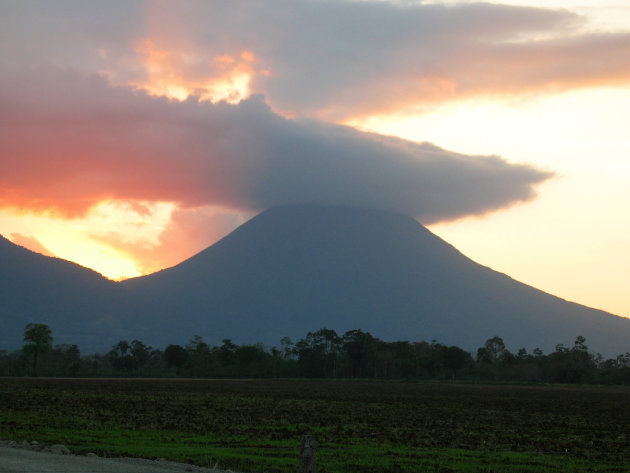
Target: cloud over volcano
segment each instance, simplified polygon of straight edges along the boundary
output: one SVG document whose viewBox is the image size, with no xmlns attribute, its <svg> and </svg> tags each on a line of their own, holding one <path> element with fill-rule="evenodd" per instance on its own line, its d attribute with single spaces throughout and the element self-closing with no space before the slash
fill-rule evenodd
<svg viewBox="0 0 630 473">
<path fill-rule="evenodd" d="M 494 210 L 534 197 L 534 186 L 550 177 L 549 173 L 524 164 L 514 164 L 495 156 L 468 156 L 444 150 L 430 144 L 421 144 L 359 131 L 352 128 L 311 119 L 287 119 L 273 112 L 260 95 L 235 103 L 199 101 L 195 96 L 181 102 L 158 97 L 127 87 L 112 87 L 104 77 L 45 67 L 36 71 L 10 70 L 0 74 L 0 142 L 0 205 L 33 210 L 53 210 L 68 216 L 82 214 L 91 206 L 103 200 L 170 201 L 184 208 L 220 206 L 242 211 L 257 211 L 279 204 L 306 203 L 334 203 L 386 208 L 408 213 L 426 224 Z"/>
</svg>

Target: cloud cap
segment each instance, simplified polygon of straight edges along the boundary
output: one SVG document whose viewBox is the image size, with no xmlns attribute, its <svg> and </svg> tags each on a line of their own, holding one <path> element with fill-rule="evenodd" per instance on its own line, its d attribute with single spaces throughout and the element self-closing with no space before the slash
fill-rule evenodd
<svg viewBox="0 0 630 473">
<path fill-rule="evenodd" d="M 213 103 L 192 97 L 183 102 L 156 97 L 128 87 L 113 87 L 100 75 L 85 76 L 71 71 L 48 68 L 35 71 L 11 70 L 0 74 L 0 142 L 0 205 L 39 210 L 52 209 L 67 214 L 79 214 L 103 199 L 170 201 L 189 208 L 207 205 L 218 205 L 246 211 L 257 211 L 276 205 L 302 203 L 329 203 L 379 207 L 406 213 L 428 223 L 488 212 L 533 198 L 535 186 L 552 175 L 527 164 L 514 164 L 496 156 L 470 156 L 444 150 L 430 144 L 421 144 L 311 119 L 288 119 L 273 112 L 260 95 L 235 104 Z"/>
</svg>

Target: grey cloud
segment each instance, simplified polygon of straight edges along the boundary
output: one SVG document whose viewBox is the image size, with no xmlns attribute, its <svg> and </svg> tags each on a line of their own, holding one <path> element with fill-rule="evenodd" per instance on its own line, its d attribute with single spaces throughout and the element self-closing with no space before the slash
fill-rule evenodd
<svg viewBox="0 0 630 473">
<path fill-rule="evenodd" d="M 261 178 L 252 186 L 251 205 L 266 207 L 278 204 L 318 202 L 323 203 L 338 203 L 385 208 L 411 214 L 426 224 L 490 211 L 535 197 L 534 186 L 553 175 L 528 165 L 512 164 L 497 156 L 471 156 L 448 151 L 429 143 L 420 144 L 392 137 L 360 132 L 355 129 L 312 120 L 282 121 L 265 120 L 265 152 L 262 158 L 266 161 Z"/>
<path fill-rule="evenodd" d="M 568 11 L 478 3 L 451 5 L 413 3 L 400 6 L 388 2 L 305 0 L 276 0 L 271 4 L 254 0 L 192 0 L 187 2 L 151 1 L 90 2 L 63 0 L 51 7 L 48 1 L 3 3 L 4 17 L 0 14 L 0 56 L 15 64 L 51 63 L 89 71 L 103 71 L 120 83 L 142 80 L 147 74 L 133 48 L 140 39 L 150 39 L 173 56 L 181 77 L 204 79 L 217 73 L 213 58 L 226 54 L 236 56 L 245 49 L 253 52 L 257 59 L 251 85 L 253 93 L 263 93 L 274 110 L 335 120 L 371 113 L 409 112 L 447 101 L 488 94 L 498 96 L 630 81 L 630 33 L 624 32 L 605 34 L 585 34 L 585 19 Z"/>
<path fill-rule="evenodd" d="M 514 164 L 495 156 L 469 156 L 444 150 L 429 144 L 420 144 L 314 120 L 287 119 L 273 112 L 259 95 L 235 105 L 188 100 L 184 102 L 171 101 L 124 88 L 109 86 L 104 79 L 44 68 L 35 74 L 0 74 L 0 141 L 0 205 L 24 207 L 53 208 L 70 213 L 80 212 L 103 198 L 174 201 L 187 208 L 217 205 L 252 213 L 278 204 L 319 202 L 381 207 L 408 213 L 427 223 L 495 210 L 534 197 L 534 187 L 552 174 L 524 164 Z"/>
</svg>

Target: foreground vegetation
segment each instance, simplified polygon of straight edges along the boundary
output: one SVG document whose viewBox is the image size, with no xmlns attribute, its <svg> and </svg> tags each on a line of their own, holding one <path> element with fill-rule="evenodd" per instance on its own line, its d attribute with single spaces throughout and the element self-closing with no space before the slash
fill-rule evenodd
<svg viewBox="0 0 630 473">
<path fill-rule="evenodd" d="M 300 435 L 313 434 L 319 440 L 318 463 L 319 472 L 552 472 L 630 472 L 630 390 L 626 388 L 562 386 L 528 386 L 301 380 L 240 380 L 54 379 L 4 378 L 0 384 L 0 434 L 2 438 L 37 440 L 44 444 L 63 443 L 77 453 L 94 452 L 101 455 L 125 455 L 167 459 L 248 472 L 296 472 Z"/>
</svg>

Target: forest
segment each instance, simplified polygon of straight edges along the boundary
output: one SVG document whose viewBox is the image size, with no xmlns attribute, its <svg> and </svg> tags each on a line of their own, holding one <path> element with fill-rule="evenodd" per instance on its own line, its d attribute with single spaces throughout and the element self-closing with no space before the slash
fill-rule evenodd
<svg viewBox="0 0 630 473">
<path fill-rule="evenodd" d="M 533 383 L 606 384 L 630 384 L 630 351 L 605 360 L 600 354 L 589 352 L 584 336 L 578 336 L 570 348 L 558 343 L 553 352 L 546 354 L 535 348 L 530 354 L 523 348 L 512 354 L 499 336 L 492 336 L 474 353 L 436 342 L 383 341 L 362 330 L 350 330 L 339 336 L 333 329 L 322 328 L 295 342 L 285 337 L 280 342 L 280 346 L 266 347 L 261 344 L 238 345 L 225 338 L 220 345 L 212 346 L 195 334 L 185 346 L 170 344 L 163 349 L 155 349 L 139 340 L 120 340 L 105 354 L 82 354 L 78 346 L 70 344 L 54 345 L 52 332 L 47 325 L 30 323 L 25 327 L 23 348 L 13 351 L 0 350 L 0 376 L 89 377 L 164 377 L 203 378 L 335 378 L 433 380 L 497 381 Z"/>
</svg>

